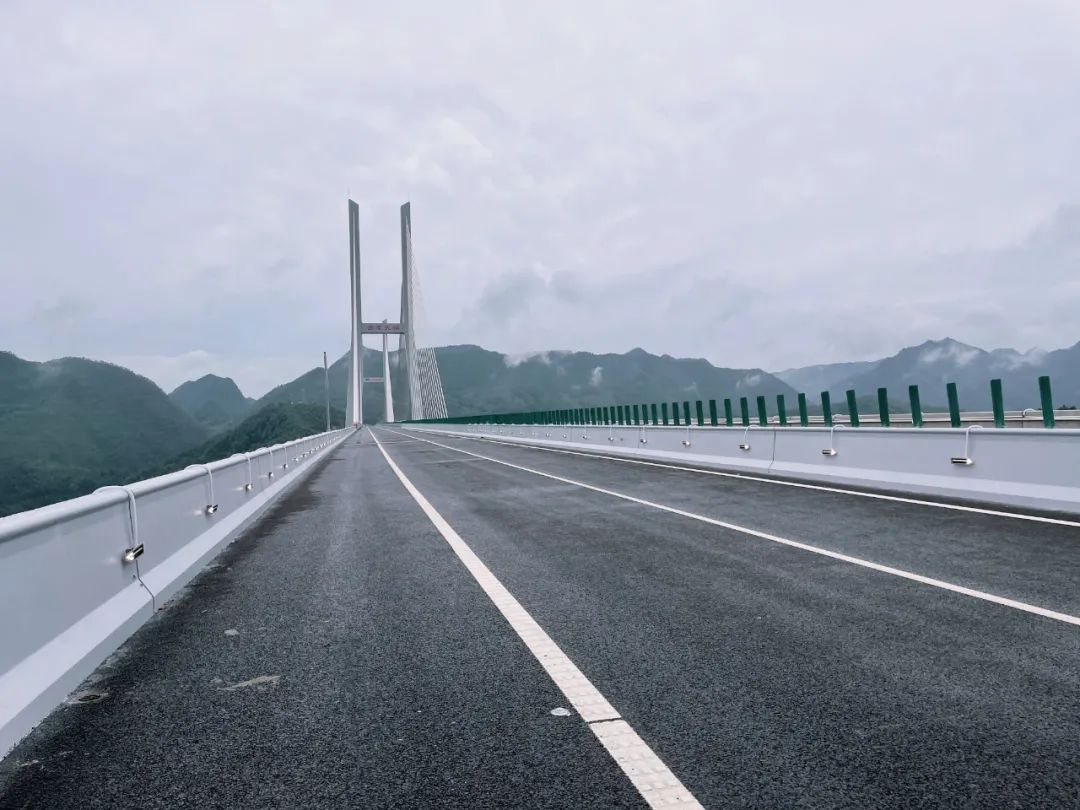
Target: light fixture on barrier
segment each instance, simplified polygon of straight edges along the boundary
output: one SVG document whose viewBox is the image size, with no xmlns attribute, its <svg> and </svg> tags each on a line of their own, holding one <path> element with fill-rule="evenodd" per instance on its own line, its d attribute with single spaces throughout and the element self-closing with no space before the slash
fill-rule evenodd
<svg viewBox="0 0 1080 810">
<path fill-rule="evenodd" d="M 965 437 L 964 452 L 962 456 L 956 456 L 950 457 L 950 462 L 955 465 L 962 466 L 972 466 L 974 462 L 969 453 L 970 443 L 970 432 L 974 429 L 981 429 L 981 425 L 970 425 L 965 430 Z"/>
<path fill-rule="evenodd" d="M 841 428 L 846 428 L 846 426 L 842 424 L 835 424 L 830 428 L 829 439 L 829 446 L 821 450 L 823 456 L 832 457 L 836 456 L 838 451 L 835 446 L 834 434 L 836 429 Z"/>
<path fill-rule="evenodd" d="M 144 553 L 144 544 L 139 544 L 133 547 L 125 549 L 122 557 L 123 563 L 132 563 Z"/>
</svg>

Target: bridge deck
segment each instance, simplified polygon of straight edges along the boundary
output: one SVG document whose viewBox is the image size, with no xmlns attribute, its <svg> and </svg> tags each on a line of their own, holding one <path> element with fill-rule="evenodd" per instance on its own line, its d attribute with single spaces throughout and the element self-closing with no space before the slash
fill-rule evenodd
<svg viewBox="0 0 1080 810">
<path fill-rule="evenodd" d="M 1080 610 L 1080 528 L 496 444 L 378 429 L 385 451 L 448 524 L 688 790 L 706 807 L 1059 807 L 1080 805 L 1080 628 L 1068 621 Z M 550 714 L 571 704 L 397 477 L 365 430 L 233 546 L 100 671 L 92 687 L 104 700 L 60 708 L 0 765 L 0 807 L 646 807 L 643 798 L 582 717 Z"/>
</svg>

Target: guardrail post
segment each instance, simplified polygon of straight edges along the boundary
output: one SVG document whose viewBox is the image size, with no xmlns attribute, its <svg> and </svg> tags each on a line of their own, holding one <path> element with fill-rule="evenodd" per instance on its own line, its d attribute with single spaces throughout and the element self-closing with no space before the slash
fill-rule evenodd
<svg viewBox="0 0 1080 810">
<path fill-rule="evenodd" d="M 640 425 L 640 413 L 638 404 L 635 404 L 632 406 L 633 422 L 634 425 Z"/>
<path fill-rule="evenodd" d="M 740 414 L 743 427 L 750 425 L 749 405 L 747 397 L 740 397 Z"/>
<path fill-rule="evenodd" d="M 823 421 L 826 426 L 833 426 L 833 418 L 830 395 L 828 391 L 823 391 L 821 394 L 821 401 L 823 413 Z"/>
<path fill-rule="evenodd" d="M 788 424 L 785 401 L 785 396 L 781 394 L 776 395 L 778 419 L 780 425 L 785 426 Z"/>
<path fill-rule="evenodd" d="M 807 401 L 805 393 L 800 392 L 797 396 L 797 400 L 800 426 L 805 427 L 809 424 L 808 416 Z"/>
<path fill-rule="evenodd" d="M 677 402 L 672 402 L 672 415 L 673 423 L 676 427 L 680 425 L 680 418 L 678 404 Z"/>
<path fill-rule="evenodd" d="M 846 397 L 849 413 L 849 422 L 852 427 L 859 427 L 860 425 L 856 396 L 854 389 L 850 389 L 846 391 Z"/>
<path fill-rule="evenodd" d="M 715 399 L 709 399 L 709 409 L 710 425 L 714 427 L 718 425 L 718 419 L 717 404 Z"/>
<path fill-rule="evenodd" d="M 759 425 L 764 426 L 768 425 L 766 400 L 764 395 L 758 395 L 756 398 L 756 405 Z"/>
<path fill-rule="evenodd" d="M 683 401 L 683 410 L 684 422 L 688 427 L 691 423 L 691 414 L 690 405 L 689 401 Z"/>
<path fill-rule="evenodd" d="M 1003 428 L 1005 425 L 1005 418 L 1003 398 L 1002 383 L 1000 379 L 992 379 L 990 382 L 993 416 L 994 424 L 995 428 Z"/>
<path fill-rule="evenodd" d="M 888 427 L 891 425 L 887 389 L 884 387 L 878 387 L 877 393 L 879 416 L 881 426 Z"/>
<path fill-rule="evenodd" d="M 652 425 L 659 425 L 658 417 L 657 406 L 655 402 L 650 405 L 651 419 Z M 666 425 L 666 418 L 665 423 Z"/>
<path fill-rule="evenodd" d="M 923 423 L 923 419 L 920 396 L 918 385 L 913 384 L 908 387 L 911 415 L 913 427 L 922 427 Z"/>
<path fill-rule="evenodd" d="M 727 426 L 733 426 L 734 422 L 732 402 L 730 398 L 726 398 L 723 400 L 725 424 Z"/>
<path fill-rule="evenodd" d="M 661 404 L 662 418 L 662 422 L 665 426 L 669 424 L 668 408 L 668 404 L 665 402 Z"/>
<path fill-rule="evenodd" d="M 1055 419 L 1051 385 L 1049 376 L 1040 376 L 1038 380 L 1044 428 L 1052 428 L 1055 426 Z"/>
<path fill-rule="evenodd" d="M 946 388 L 951 426 L 955 428 L 961 427 L 961 422 L 960 409 L 958 400 L 957 387 L 955 382 L 948 382 Z"/>
<path fill-rule="evenodd" d="M 704 426 L 704 418 L 703 403 L 701 400 L 697 400 L 695 404 L 697 426 Z"/>
</svg>

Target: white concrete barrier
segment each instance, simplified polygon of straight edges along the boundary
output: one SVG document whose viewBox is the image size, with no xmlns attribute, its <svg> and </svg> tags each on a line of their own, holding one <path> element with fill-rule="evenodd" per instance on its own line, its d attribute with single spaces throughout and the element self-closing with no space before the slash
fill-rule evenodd
<svg viewBox="0 0 1080 810">
<path fill-rule="evenodd" d="M 307 474 L 313 463 L 354 432 L 350 428 L 318 435 L 120 487 L 107 487 L 93 494 L 0 519 L 0 705 L 0 756 L 4 755 L 165 602 L 282 493 Z"/>
<path fill-rule="evenodd" d="M 1017 428 L 925 428 L 779 427 L 571 426 L 518 426 L 429 424 L 408 427 L 434 432 L 507 439 L 531 445 L 575 449 L 750 473 L 1037 510 L 1080 514 L 1080 430 Z"/>
</svg>

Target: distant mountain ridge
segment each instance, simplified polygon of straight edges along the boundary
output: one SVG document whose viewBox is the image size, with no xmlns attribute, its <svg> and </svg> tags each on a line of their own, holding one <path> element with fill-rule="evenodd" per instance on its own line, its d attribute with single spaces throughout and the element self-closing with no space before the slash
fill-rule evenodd
<svg viewBox="0 0 1080 810">
<path fill-rule="evenodd" d="M 946 402 L 945 385 L 949 382 L 956 382 L 961 409 L 984 410 L 990 407 L 990 379 L 1001 378 L 1006 408 L 1040 407 L 1037 378 L 1045 374 L 1051 378 L 1056 407 L 1080 404 L 1080 344 L 1052 351 L 1032 350 L 1021 352 L 1007 348 L 988 351 L 947 337 L 906 348 L 887 358 L 863 363 L 837 363 L 785 370 L 776 375 L 798 387 L 802 384 L 809 398 L 819 402 L 821 390 L 828 390 L 835 400 L 849 388 L 861 395 L 873 394 L 879 387 L 887 387 L 892 401 L 906 401 L 908 385 L 918 385 L 923 403 L 940 405 Z"/>
<path fill-rule="evenodd" d="M 245 397 L 235 382 L 230 378 L 208 374 L 196 380 L 185 382 L 172 391 L 168 396 L 179 408 L 212 433 L 217 433 L 235 426 L 250 413 L 256 401 L 251 398 Z"/>
<path fill-rule="evenodd" d="M 461 415 L 526 411 L 604 405 L 769 395 L 771 412 L 775 406 L 774 394 L 794 395 L 794 388 L 762 369 L 721 369 L 704 360 L 653 355 L 639 348 L 623 354 L 562 351 L 537 352 L 524 355 L 508 355 L 472 345 L 454 345 L 434 349 L 450 415 Z M 324 369 L 316 368 L 274 389 L 259 401 L 260 405 L 270 402 L 325 403 Z M 347 353 L 330 367 L 331 401 L 339 408 L 345 401 L 349 362 Z M 384 409 L 382 384 L 366 384 L 363 394 L 365 421 L 382 419 Z M 406 414 L 406 394 L 395 352 L 390 353 L 396 416 Z M 365 348 L 365 369 L 380 369 L 381 353 Z"/>
</svg>

